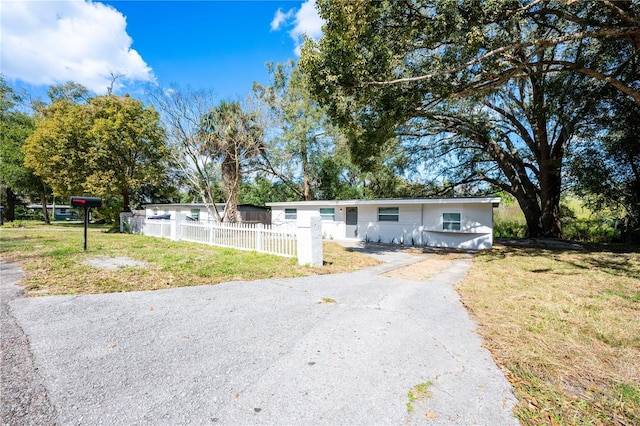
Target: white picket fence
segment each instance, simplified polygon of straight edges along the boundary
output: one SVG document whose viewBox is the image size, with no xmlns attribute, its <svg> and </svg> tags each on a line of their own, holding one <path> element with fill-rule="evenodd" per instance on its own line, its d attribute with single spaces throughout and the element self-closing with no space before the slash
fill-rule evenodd
<svg viewBox="0 0 640 426">
<path fill-rule="evenodd" d="M 129 217 L 121 217 L 121 223 L 132 233 L 212 245 L 222 247 L 253 251 L 287 257 L 297 257 L 298 237 L 297 227 L 279 227 L 273 230 L 272 225 L 238 223 L 196 222 L 169 220 L 163 220 Z"/>
<path fill-rule="evenodd" d="M 212 245 L 222 247 L 226 247 L 272 254 L 287 257 L 297 257 L 297 232 L 295 228 L 281 229 L 274 230 L 270 225 L 259 224 L 183 222 L 180 226 L 181 240 Z"/>
</svg>

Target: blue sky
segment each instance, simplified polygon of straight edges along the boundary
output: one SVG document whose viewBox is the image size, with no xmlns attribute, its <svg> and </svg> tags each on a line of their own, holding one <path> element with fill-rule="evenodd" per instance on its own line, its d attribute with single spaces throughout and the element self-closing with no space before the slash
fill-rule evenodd
<svg viewBox="0 0 640 426">
<path fill-rule="evenodd" d="M 320 23 L 312 0 L 302 1 L 98 1 L 90 2 L 83 0 L 55 1 L 2 0 L 0 4 L 2 56 L 0 70 L 11 86 L 21 88 L 42 97 L 49 85 L 72 80 L 83 84 L 98 93 L 105 92 L 111 72 L 126 74 L 116 92 L 136 94 L 144 84 L 151 81 L 163 86 L 175 83 L 181 86 L 213 89 L 221 99 L 242 97 L 250 92 L 254 81 L 268 84 L 267 62 L 283 62 L 296 57 L 301 35 L 305 33 L 317 39 L 320 35 Z"/>
</svg>

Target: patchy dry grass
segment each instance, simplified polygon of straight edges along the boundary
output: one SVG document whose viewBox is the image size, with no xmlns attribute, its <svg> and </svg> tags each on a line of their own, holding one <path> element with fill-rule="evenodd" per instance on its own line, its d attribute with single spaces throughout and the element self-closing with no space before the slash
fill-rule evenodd
<svg viewBox="0 0 640 426">
<path fill-rule="evenodd" d="M 524 424 L 579 425 L 640 424 L 640 255 L 637 251 L 615 252 L 603 250 L 575 251 L 555 251 L 538 249 L 498 247 L 491 251 L 478 254 L 467 277 L 458 287 L 464 302 L 480 324 L 480 331 L 498 363 L 504 367 L 520 401 L 516 414 Z"/>
<path fill-rule="evenodd" d="M 81 227 L 42 227 L 34 229 L 4 229 L 0 231 L 0 255 L 3 261 L 22 263 L 25 274 L 24 283 L 27 295 L 39 295 L 116 292 L 145 290 L 218 283 L 227 281 L 293 277 L 309 275 L 347 272 L 379 263 L 374 258 L 358 253 L 348 251 L 336 243 L 328 242 L 324 243 L 325 265 L 321 268 L 300 267 L 295 260 L 269 255 L 208 246 L 130 234 L 109 234 L 100 229 L 90 229 L 88 239 L 88 251 L 82 251 L 83 232 Z M 125 257 L 146 263 L 146 267 L 129 267 L 112 270 L 95 268 L 85 263 L 89 258 L 104 257 Z"/>
</svg>

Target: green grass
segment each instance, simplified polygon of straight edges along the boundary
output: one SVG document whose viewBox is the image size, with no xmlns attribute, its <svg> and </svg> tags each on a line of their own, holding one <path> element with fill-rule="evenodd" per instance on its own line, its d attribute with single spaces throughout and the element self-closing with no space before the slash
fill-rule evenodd
<svg viewBox="0 0 640 426">
<path fill-rule="evenodd" d="M 408 413 L 414 412 L 414 408 L 413 403 L 420 400 L 423 400 L 430 397 L 429 387 L 432 386 L 432 382 L 426 382 L 415 385 L 407 394 L 408 401 L 406 405 Z"/>
<path fill-rule="evenodd" d="M 479 323 L 479 330 L 497 362 L 504 370 L 511 383 L 520 402 L 516 410 L 517 417 L 526 425 L 560 425 L 640 424 L 640 254 L 637 249 L 595 246 L 585 251 L 557 251 L 528 248 L 499 247 L 477 255 L 466 279 L 457 286 L 466 306 Z"/>
<path fill-rule="evenodd" d="M 349 251 L 335 243 L 325 242 L 324 247 L 325 267 L 311 268 L 298 265 L 296 260 L 270 255 L 150 237 L 138 235 L 106 233 L 102 227 L 88 229 L 88 251 L 83 251 L 83 227 L 50 227 L 0 229 L 0 256 L 4 261 L 21 263 L 25 272 L 23 281 L 27 295 L 41 295 L 115 292 L 159 289 L 208 284 L 239 280 L 247 281 L 268 278 L 284 278 L 320 274 L 347 272 L 379 263 L 370 257 Z M 127 257 L 147 264 L 142 268 L 129 267 L 116 270 L 98 269 L 83 263 L 89 259 L 100 256 L 113 257 Z"/>
</svg>

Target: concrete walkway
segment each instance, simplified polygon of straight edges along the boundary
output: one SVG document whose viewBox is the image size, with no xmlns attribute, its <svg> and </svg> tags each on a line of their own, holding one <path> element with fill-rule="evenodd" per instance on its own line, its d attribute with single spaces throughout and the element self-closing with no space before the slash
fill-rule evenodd
<svg viewBox="0 0 640 426">
<path fill-rule="evenodd" d="M 483 345 L 452 284 L 464 277 L 471 261 L 461 259 L 425 283 L 383 277 L 376 268 L 348 274 L 241 282 L 157 291 L 97 295 L 18 298 L 10 302 L 11 312 L 28 337 L 36 364 L 60 424 L 197 424 L 360 425 L 449 424 L 518 425 L 511 411 L 516 402 L 509 384 Z M 419 384 L 427 384 L 428 394 L 412 402 L 407 394 Z M 379 253 L 389 259 L 396 255 Z"/>
</svg>

